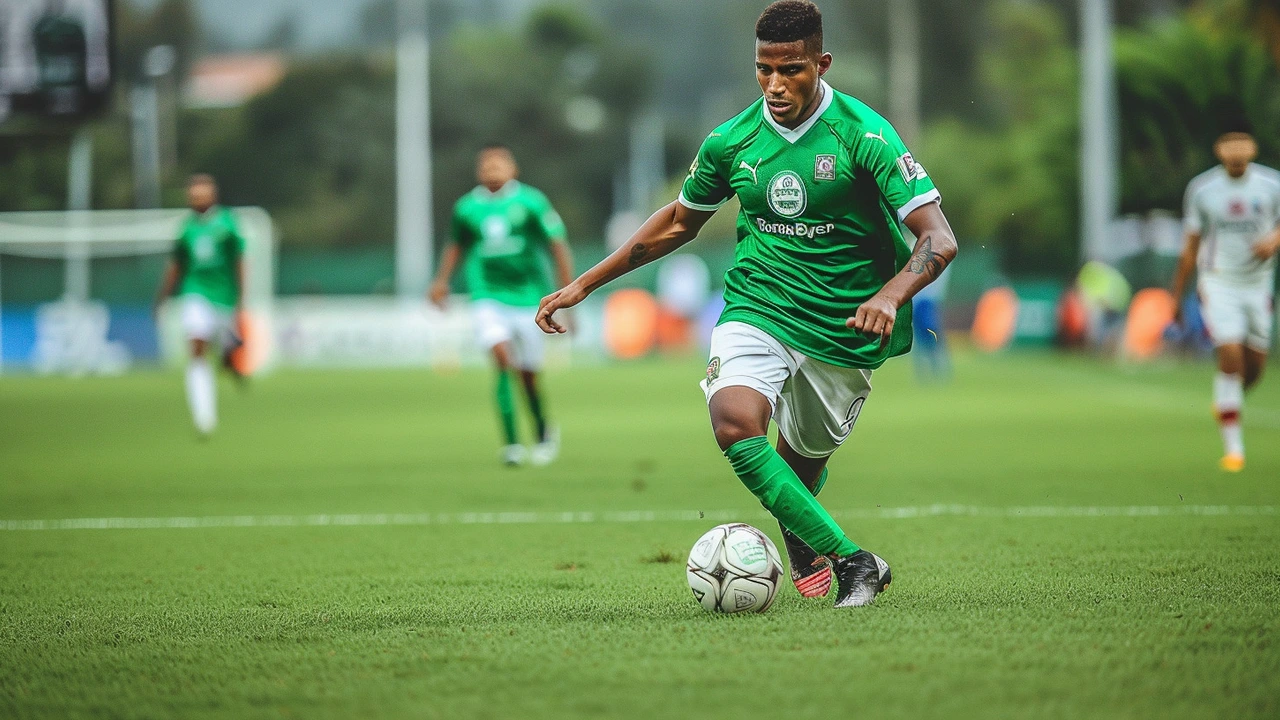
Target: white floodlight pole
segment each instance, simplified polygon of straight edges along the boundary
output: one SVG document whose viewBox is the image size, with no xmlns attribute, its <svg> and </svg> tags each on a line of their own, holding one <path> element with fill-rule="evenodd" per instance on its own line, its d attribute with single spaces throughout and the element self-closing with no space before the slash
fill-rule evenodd
<svg viewBox="0 0 1280 720">
<path fill-rule="evenodd" d="M 69 154 L 68 171 L 68 193 L 67 204 L 68 210 L 76 211 L 68 227 L 69 235 L 65 246 L 64 267 L 64 297 L 69 300 L 83 303 L 88 301 L 90 289 L 90 277 L 87 217 L 84 213 L 90 210 L 92 202 L 92 180 L 93 140 L 90 131 L 82 126 L 73 137 Z"/>
<path fill-rule="evenodd" d="M 396 85 L 396 236 L 395 277 L 397 294 L 403 298 L 420 298 L 425 291 L 430 270 L 433 232 L 431 174 L 429 98 L 429 54 L 426 0 L 397 0 Z"/>
<path fill-rule="evenodd" d="M 1081 12 L 1080 171 L 1082 259 L 1108 259 L 1108 239 L 1109 227 L 1117 210 L 1119 171 L 1118 123 L 1114 73 L 1112 0 L 1081 0 Z"/>
<path fill-rule="evenodd" d="M 918 0 L 897 0 L 888 5 L 889 45 L 888 72 L 891 121 L 901 138 L 909 145 L 919 140 L 921 125 L 920 94 L 920 29 Z"/>
</svg>

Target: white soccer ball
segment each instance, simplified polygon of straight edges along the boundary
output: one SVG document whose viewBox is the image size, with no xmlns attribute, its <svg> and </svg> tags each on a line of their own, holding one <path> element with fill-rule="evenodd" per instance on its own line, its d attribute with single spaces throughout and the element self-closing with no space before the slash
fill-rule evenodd
<svg viewBox="0 0 1280 720">
<path fill-rule="evenodd" d="M 706 533 L 693 546 L 687 562 L 687 580 L 696 600 L 708 611 L 727 613 L 750 612 L 764 612 L 773 603 L 782 574 L 782 565 L 777 548 L 767 535 L 750 525 L 735 523 L 717 526 Z"/>
</svg>

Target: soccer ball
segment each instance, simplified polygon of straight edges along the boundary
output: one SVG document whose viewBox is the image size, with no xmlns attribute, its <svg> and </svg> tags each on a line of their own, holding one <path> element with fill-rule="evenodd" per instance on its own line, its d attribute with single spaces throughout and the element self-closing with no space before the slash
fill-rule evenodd
<svg viewBox="0 0 1280 720">
<path fill-rule="evenodd" d="M 695 599 L 708 611 L 727 613 L 750 612 L 763 612 L 769 608 L 775 597 L 782 573 L 782 565 L 777 548 L 767 535 L 750 525 L 735 523 L 717 526 L 706 533 L 693 546 L 687 562 L 687 579 Z"/>
</svg>

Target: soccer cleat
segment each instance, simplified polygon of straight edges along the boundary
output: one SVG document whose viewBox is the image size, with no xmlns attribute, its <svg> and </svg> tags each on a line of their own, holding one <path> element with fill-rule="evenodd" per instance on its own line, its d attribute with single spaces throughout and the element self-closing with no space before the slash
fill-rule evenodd
<svg viewBox="0 0 1280 720">
<path fill-rule="evenodd" d="M 503 464 L 509 467 L 513 467 L 521 465 L 526 461 L 527 455 L 526 449 L 523 445 L 517 444 L 511 444 L 503 447 L 501 451 L 501 456 Z"/>
<path fill-rule="evenodd" d="M 866 550 L 860 550 L 846 557 L 832 559 L 832 565 L 838 584 L 835 608 L 867 606 L 873 603 L 877 595 L 887 589 L 892 579 L 890 568 L 881 558 Z"/>
<path fill-rule="evenodd" d="M 1219 466 L 1224 471 L 1233 473 L 1242 471 L 1245 466 L 1245 457 L 1240 454 L 1228 454 L 1220 459 Z"/>
<path fill-rule="evenodd" d="M 530 457 L 532 464 L 539 467 L 548 465 L 558 457 L 560 440 L 558 427 L 553 426 L 547 428 L 544 439 L 533 447 Z"/>
<path fill-rule="evenodd" d="M 829 559 L 816 553 L 796 535 L 779 524 L 787 551 L 792 581 L 799 593 L 806 598 L 825 597 L 829 592 L 832 582 L 831 564 Z"/>
</svg>

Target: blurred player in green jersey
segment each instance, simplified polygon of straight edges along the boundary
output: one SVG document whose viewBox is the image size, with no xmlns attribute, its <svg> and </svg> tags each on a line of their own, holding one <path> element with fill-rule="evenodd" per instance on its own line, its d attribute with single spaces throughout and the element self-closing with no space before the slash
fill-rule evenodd
<svg viewBox="0 0 1280 720">
<path fill-rule="evenodd" d="M 498 372 L 495 392 L 505 445 L 502 449 L 503 462 L 514 467 L 529 459 L 537 466 L 553 462 L 559 451 L 558 429 L 548 424 L 537 381 L 543 358 L 543 339 L 533 320 L 540 298 L 551 290 L 544 267 L 546 254 L 553 258 L 559 287 L 566 285 L 574 274 L 564 223 L 542 192 L 517 180 L 518 168 L 511 150 L 499 144 L 483 148 L 477 158 L 477 187 L 457 201 L 452 216 L 452 241 L 443 253 L 439 271 L 428 295 L 433 303 L 443 308 L 448 297 L 451 277 L 461 261 L 470 294 L 478 340 L 492 355 Z M 536 442 L 531 453 L 526 451 L 517 436 L 511 371 L 517 371 L 535 424 Z"/>
<path fill-rule="evenodd" d="M 713 334 L 704 387 L 716 441 L 740 479 L 781 523 L 797 590 L 807 597 L 826 595 L 835 574 L 837 608 L 870 604 L 892 579 L 886 562 L 852 542 L 815 498 L 825 481 L 827 459 L 849 436 L 869 391 L 872 370 L 911 347 L 911 297 L 939 276 L 957 252 L 956 240 L 939 206 L 939 193 L 888 122 L 860 101 L 831 89 L 822 79 L 833 59 L 822 48 L 822 18 L 817 6 L 804 0 L 781 0 L 767 7 L 756 24 L 755 69 L 764 96 L 710 134 L 700 149 L 677 200 L 655 213 L 623 247 L 561 290 L 543 299 L 536 318 L 545 332 L 564 332 L 553 313 L 577 304 L 602 285 L 691 241 L 715 211 L 735 194 L 740 201 L 735 262 L 725 275 L 725 309 Z M 777 449 L 769 445 L 766 434 L 771 417 L 780 428 Z M 913 249 L 904 242 L 902 223 L 918 238 Z"/>
<path fill-rule="evenodd" d="M 186 372 L 186 392 L 195 427 L 202 436 L 211 435 L 217 424 L 216 391 L 214 375 L 207 356 L 210 344 L 219 344 L 224 367 L 239 375 L 231 360 L 233 352 L 241 343 L 236 327 L 236 315 L 243 306 L 245 282 L 244 252 L 245 241 L 230 210 L 218 204 L 218 189 L 213 177 L 198 173 L 188 181 L 187 194 L 191 213 L 184 221 L 171 257 L 158 290 L 155 302 L 156 309 L 177 289 L 181 306 L 181 323 L 190 346 L 190 360 Z"/>
</svg>

